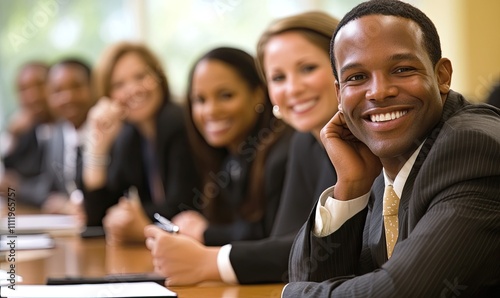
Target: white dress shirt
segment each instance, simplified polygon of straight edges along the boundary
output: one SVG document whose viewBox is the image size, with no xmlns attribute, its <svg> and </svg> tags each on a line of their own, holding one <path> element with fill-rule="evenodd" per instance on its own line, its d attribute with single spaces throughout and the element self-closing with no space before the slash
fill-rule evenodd
<svg viewBox="0 0 500 298">
<path fill-rule="evenodd" d="M 344 223 L 366 207 L 370 196 L 370 192 L 362 196 L 352 200 L 344 201 L 336 200 L 333 196 L 334 185 L 324 191 L 321 195 L 316 209 L 315 226 L 314 224 L 313 234 L 318 237 L 324 237 L 331 234 L 339 229 Z M 393 185 L 394 190 L 400 199 L 401 197 L 403 189 L 410 172 L 421 149 L 423 144 L 423 142 L 406 162 L 393 181 L 388 177 L 384 168 L 383 170 L 385 185 Z"/>
<path fill-rule="evenodd" d="M 63 172 L 67 190 L 70 195 L 76 188 L 76 186 L 74 183 L 76 176 L 77 148 L 85 143 L 85 139 L 87 135 L 86 123 L 82 124 L 77 130 L 70 122 L 64 122 L 62 130 L 63 131 L 64 153 Z"/>
</svg>

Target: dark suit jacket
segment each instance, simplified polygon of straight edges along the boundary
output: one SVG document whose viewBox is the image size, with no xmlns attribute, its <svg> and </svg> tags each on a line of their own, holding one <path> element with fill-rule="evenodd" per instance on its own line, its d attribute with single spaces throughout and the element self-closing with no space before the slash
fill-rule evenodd
<svg viewBox="0 0 500 298">
<path fill-rule="evenodd" d="M 152 220 L 154 212 L 158 212 L 169 219 L 183 210 L 194 209 L 194 194 L 193 190 L 198 184 L 198 179 L 187 141 L 182 109 L 174 103 L 166 103 L 157 116 L 157 130 L 156 149 L 160 173 L 166 196 L 163 206 L 158 206 L 152 201 L 148 182 L 141 144 L 142 138 L 137 129 L 130 124 L 126 124 L 120 133 L 112 149 L 111 154 L 112 161 L 108 169 L 108 179 L 105 187 L 89 192 L 84 189 L 84 204 L 87 217 L 87 226 L 100 226 L 108 208 L 117 203 L 119 199 L 129 187 L 136 186 L 144 208 Z"/>
<path fill-rule="evenodd" d="M 233 242 L 230 254 L 230 261 L 240 283 L 284 282 L 288 280 L 288 258 L 291 247 L 296 234 L 307 217 L 313 205 L 323 190 L 336 182 L 336 174 L 322 145 L 309 133 L 296 132 L 291 142 L 285 182 L 280 205 L 270 237 L 257 241 L 247 241 Z"/>
<path fill-rule="evenodd" d="M 37 128 L 36 126 L 17 138 L 15 148 L 3 157 L 3 162 L 6 170 L 12 171 L 18 175 L 19 179 L 17 187 L 17 199 L 22 203 L 31 205 L 40 206 L 45 197 L 40 197 L 37 192 L 33 192 L 33 190 L 42 186 L 42 188 L 44 183 L 39 176 L 42 170 L 42 162 L 44 158 L 45 147 L 45 142 L 39 142 L 36 132 Z"/>
<path fill-rule="evenodd" d="M 65 148 L 67 145 L 64 136 L 64 125 L 68 124 L 63 122 L 58 122 L 55 126 L 53 135 L 47 146 L 47 153 L 44 162 L 44 171 L 43 176 L 48 176 L 49 190 L 50 191 L 63 193 L 69 196 L 66 184 L 73 178 L 64 177 Z M 75 165 L 73 166 L 76 167 L 75 171 L 78 169 L 80 173 L 76 174 L 77 176 L 81 176 L 81 171 L 82 170 Z"/>
<path fill-rule="evenodd" d="M 37 159 L 33 156 L 29 156 L 25 163 L 30 160 L 36 164 L 35 171 L 29 176 L 25 176 L 20 183 L 18 195 L 20 201 L 40 207 L 46 200 L 50 193 L 57 192 L 67 194 L 65 177 L 64 176 L 64 135 L 63 130 L 64 122 L 61 121 L 56 123 L 52 126 L 51 135 L 50 139 L 38 143 L 37 147 L 40 151 L 37 155 Z M 28 151 L 25 151 L 25 154 L 29 155 Z"/>
<path fill-rule="evenodd" d="M 375 181 L 367 208 L 346 222 L 339 230 L 328 236 L 319 239 L 311 234 L 314 223 L 314 211 L 296 238 L 290 258 L 291 283 L 286 286 L 283 297 L 487 297 L 498 294 L 500 282 L 500 130 L 500 110 L 487 105 L 471 105 L 459 94 L 451 91 L 445 104 L 441 121 L 428 136 L 417 158 L 404 187 L 399 209 L 399 236 L 391 258 L 387 260 L 382 215 L 382 200 L 384 183 L 382 175 Z"/>
<path fill-rule="evenodd" d="M 269 151 L 264 166 L 264 181 L 265 211 L 261 219 L 253 222 L 248 221 L 240 216 L 235 218 L 231 223 L 225 224 L 211 224 L 204 233 L 204 240 L 206 245 L 211 246 L 217 246 L 224 245 L 232 241 L 247 240 L 255 240 L 265 238 L 269 236 L 273 226 L 280 201 L 284 183 L 286 166 L 288 158 L 289 147 L 293 130 L 287 130 L 276 142 Z M 244 183 L 240 183 L 232 189 L 232 192 L 227 194 L 229 196 L 233 194 L 239 197 L 245 196 L 248 185 L 248 179 L 245 179 Z M 224 210 L 237 215 L 241 202 L 227 202 Z M 239 201 L 240 198 L 227 198 Z M 220 191 L 224 192 L 228 188 L 224 188 Z"/>
<path fill-rule="evenodd" d="M 34 126 L 33 128 L 17 138 L 15 147 L 13 150 L 3 157 L 4 167 L 9 170 L 13 170 L 18 173 L 22 177 L 30 177 L 40 174 L 44 149 L 43 142 L 39 142 L 36 131 L 38 126 Z"/>
</svg>

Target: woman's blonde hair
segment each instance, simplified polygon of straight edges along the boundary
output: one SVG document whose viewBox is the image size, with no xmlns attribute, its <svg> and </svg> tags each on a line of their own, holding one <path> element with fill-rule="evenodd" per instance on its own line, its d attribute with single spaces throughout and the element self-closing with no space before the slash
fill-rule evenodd
<svg viewBox="0 0 500 298">
<path fill-rule="evenodd" d="M 302 35 L 312 43 L 322 49 L 329 55 L 330 40 L 339 22 L 340 21 L 324 12 L 316 11 L 311 11 L 279 19 L 271 23 L 261 36 L 258 42 L 257 49 L 257 68 L 261 77 L 266 81 L 263 65 L 265 48 L 270 39 L 275 36 L 290 31 L 296 32 Z"/>
<path fill-rule="evenodd" d="M 94 81 L 97 98 L 105 96 L 109 97 L 111 90 L 111 75 L 119 59 L 128 53 L 136 53 L 141 57 L 149 68 L 155 75 L 162 90 L 164 102 L 170 101 L 170 92 L 166 76 L 160 61 L 146 45 L 139 43 L 124 41 L 112 45 L 105 49 L 98 62 L 96 65 L 94 73 Z"/>
</svg>

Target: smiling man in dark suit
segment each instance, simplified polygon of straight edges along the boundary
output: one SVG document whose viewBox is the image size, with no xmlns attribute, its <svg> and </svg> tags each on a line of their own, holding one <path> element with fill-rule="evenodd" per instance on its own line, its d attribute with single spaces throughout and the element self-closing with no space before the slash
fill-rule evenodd
<svg viewBox="0 0 500 298">
<path fill-rule="evenodd" d="M 500 132 L 500 110 L 487 105 L 471 105 L 458 93 L 450 90 L 452 71 L 451 61 L 441 56 L 439 36 L 431 20 L 415 7 L 399 1 L 379 0 L 362 3 L 347 14 L 339 24 L 331 42 L 331 59 L 335 76 L 340 110 L 322 130 L 322 141 L 338 173 L 338 183 L 322 194 L 309 219 L 297 237 L 290 258 L 290 283 L 284 288 L 283 297 L 497 297 L 500 287 Z"/>
</svg>

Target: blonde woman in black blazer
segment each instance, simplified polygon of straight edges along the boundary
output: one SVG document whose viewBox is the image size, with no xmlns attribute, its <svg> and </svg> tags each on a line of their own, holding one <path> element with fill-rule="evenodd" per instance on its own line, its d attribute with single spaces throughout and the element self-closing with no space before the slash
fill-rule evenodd
<svg viewBox="0 0 500 298">
<path fill-rule="evenodd" d="M 143 227 L 151 223 L 155 211 L 170 219 L 181 211 L 194 208 L 194 195 L 192 191 L 199 183 L 187 139 L 182 108 L 171 100 L 166 77 L 159 61 L 147 47 L 141 44 L 124 42 L 112 45 L 105 51 L 95 69 L 95 80 L 99 101 L 89 114 L 88 125 L 91 134 L 85 145 L 83 175 L 84 202 L 88 226 L 103 225 L 108 243 L 115 244 L 144 241 Z M 134 196 L 129 190 L 134 188 L 138 190 L 139 200 L 126 199 L 125 195 Z"/>
</svg>

